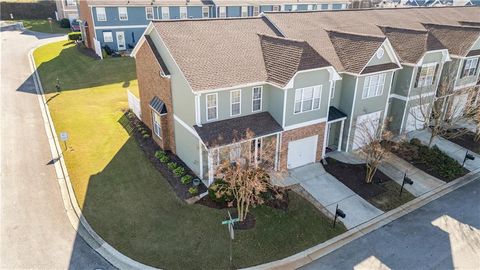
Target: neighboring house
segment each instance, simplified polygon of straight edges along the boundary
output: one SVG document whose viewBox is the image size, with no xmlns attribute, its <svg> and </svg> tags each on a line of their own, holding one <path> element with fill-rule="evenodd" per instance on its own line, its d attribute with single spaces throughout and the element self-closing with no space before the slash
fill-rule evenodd
<svg viewBox="0 0 480 270">
<path fill-rule="evenodd" d="M 434 98 L 444 65 L 452 65 L 457 56 L 465 65 L 461 69 L 465 76 L 456 80 L 477 82 L 479 71 L 468 59 L 478 59 L 480 55 L 478 35 L 480 28 L 470 25 L 480 23 L 478 16 L 480 7 L 455 8 L 388 9 L 345 11 L 279 12 L 252 18 L 155 21 L 150 24 L 132 53 L 136 60 L 143 122 L 152 129 L 155 141 L 164 149 L 173 151 L 199 176 L 208 184 L 212 183 L 216 166 L 226 160 L 235 160 L 240 157 L 255 162 L 263 162 L 263 147 L 268 142 L 276 144 L 273 169 L 291 169 L 321 160 L 329 150 L 351 151 L 362 146 L 358 129 L 359 124 L 369 120 L 376 125 L 388 119 L 398 133 L 416 126 L 408 117 L 418 104 L 418 95 Z M 447 25 L 456 25 L 442 28 L 442 33 L 432 29 Z M 464 36 L 469 33 L 461 42 L 453 42 Z"/>
<path fill-rule="evenodd" d="M 78 19 L 79 15 L 78 14 L 77 4 L 76 0 L 55 0 L 57 10 L 56 12 L 57 20 L 60 20 L 66 18 L 73 22 L 74 19 Z"/>
<path fill-rule="evenodd" d="M 279 0 L 264 0 L 260 1 L 250 0 L 168 0 L 164 1 L 140 0 L 125 1 L 121 0 L 84 0 L 78 2 L 83 36 L 87 47 L 94 48 L 94 39 L 98 40 L 102 47 L 106 45 L 112 49 L 120 51 L 132 49 L 138 41 L 150 21 L 155 20 L 168 20 L 225 17 L 244 17 L 259 16 L 262 12 L 273 11 L 298 11 L 338 9 L 346 9 L 349 5 L 349 0 L 320 0 L 303 1 L 291 0 L 287 1 Z"/>
</svg>

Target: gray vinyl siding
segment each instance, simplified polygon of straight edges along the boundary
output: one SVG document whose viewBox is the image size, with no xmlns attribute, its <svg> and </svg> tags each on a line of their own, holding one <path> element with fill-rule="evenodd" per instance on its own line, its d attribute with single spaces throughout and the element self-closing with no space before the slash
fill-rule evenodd
<svg viewBox="0 0 480 270">
<path fill-rule="evenodd" d="M 342 85 L 343 81 L 341 80 L 339 80 L 335 82 L 335 88 L 332 93 L 332 97 L 333 97 L 330 102 L 330 106 L 337 107 L 335 108 L 340 109 L 340 105 L 342 93 Z"/>
<path fill-rule="evenodd" d="M 476 74 L 472 76 L 468 76 L 461 78 L 461 75 L 463 71 L 464 65 L 464 64 L 467 59 L 454 59 L 453 64 L 452 66 L 456 66 L 458 71 L 456 78 L 455 85 L 455 87 L 459 87 L 460 88 L 465 85 L 470 85 L 478 81 L 479 69 L 477 67 Z M 458 70 L 458 65 L 460 65 L 460 67 Z M 474 58 L 476 57 L 471 57 Z"/>
<path fill-rule="evenodd" d="M 343 136 L 342 143 L 342 150 L 345 150 L 347 139 L 348 133 L 350 129 L 349 126 L 351 120 L 353 101 L 357 77 L 352 75 L 344 74 L 342 78 L 341 89 L 340 94 L 339 104 L 337 108 L 344 112 L 348 116 L 345 122 L 344 133 L 340 136 Z M 337 95 L 339 92 L 337 90 Z"/>
<path fill-rule="evenodd" d="M 150 35 L 155 44 L 160 44 L 157 45 L 157 49 L 165 63 L 171 74 L 172 103 L 173 103 L 174 114 L 184 121 L 187 125 L 192 126 L 195 124 L 195 98 L 193 93 L 188 83 L 183 76 L 181 72 L 176 64 L 165 47 L 160 45 L 162 43 L 156 31 L 152 31 Z"/>
<path fill-rule="evenodd" d="M 273 118 L 281 125 L 282 123 L 284 107 L 283 105 L 284 101 L 284 96 L 286 92 L 285 90 L 277 88 L 273 86 L 268 85 L 264 85 L 264 89 L 268 88 L 268 99 L 267 99 L 269 111 Z"/>
<path fill-rule="evenodd" d="M 196 174 L 201 177 L 200 175 L 199 148 L 199 143 L 198 139 L 190 132 L 184 127 L 175 120 L 174 121 L 175 135 L 176 149 L 176 153 L 179 158 Z"/>
<path fill-rule="evenodd" d="M 387 118 L 388 116 L 388 129 L 396 134 L 399 134 L 401 130 L 402 120 L 404 115 L 406 103 L 406 101 L 395 98 L 391 98 L 390 101 L 388 109 Z"/>
<path fill-rule="evenodd" d="M 413 77 L 412 88 L 410 92 L 410 96 L 414 96 L 418 95 L 437 91 L 438 83 L 440 82 L 441 76 L 440 76 L 442 69 L 442 65 L 441 61 L 443 56 L 441 52 L 436 52 L 434 53 L 427 53 L 424 57 L 422 62 L 421 65 L 436 63 L 438 64 L 438 67 L 436 71 L 435 80 L 433 84 L 429 86 L 419 87 L 415 87 L 416 80 L 419 72 L 421 72 L 421 66 L 420 66 L 416 68 L 415 73 Z"/>
<path fill-rule="evenodd" d="M 367 65 L 368 66 L 380 65 L 381 64 L 392 63 L 394 62 L 389 56 L 386 50 L 385 46 L 381 45 L 383 46 L 380 47 L 384 49 L 384 53 L 382 57 L 379 59 L 377 58 L 375 54 L 374 54 Z"/>
<path fill-rule="evenodd" d="M 394 86 L 392 90 L 392 93 L 397 94 L 403 96 L 408 96 L 409 90 L 411 84 L 412 78 L 412 74 L 414 70 L 414 67 L 410 66 L 403 66 L 403 69 L 395 71 L 395 79 Z"/>
<path fill-rule="evenodd" d="M 280 91 L 276 91 L 265 85 L 258 85 L 263 87 L 262 94 L 262 107 L 260 111 L 252 112 L 252 101 L 253 87 L 236 88 L 236 89 L 220 91 L 202 94 L 200 100 L 200 105 L 201 111 L 200 111 L 202 123 L 206 123 L 215 121 L 219 121 L 235 117 L 239 117 L 261 112 L 268 111 L 270 103 L 269 99 L 270 99 L 272 95 L 281 95 L 283 101 L 283 93 Z M 213 120 L 207 121 L 206 99 L 208 94 L 214 94 L 215 92 L 217 95 L 217 119 Z M 241 90 L 241 114 L 239 115 L 231 116 L 230 105 L 231 107 L 230 98 L 230 93 L 234 90 Z"/>
<path fill-rule="evenodd" d="M 477 39 L 476 43 L 472 46 L 471 50 L 476 50 L 480 49 L 480 39 Z"/>
<path fill-rule="evenodd" d="M 287 100 L 285 110 L 285 126 L 288 126 L 298 124 L 309 121 L 312 121 L 317 119 L 326 118 L 328 113 L 328 104 L 330 85 L 329 76 L 329 72 L 326 70 L 320 70 L 318 71 L 314 71 L 302 73 L 298 73 L 295 79 L 293 84 L 293 88 L 287 90 Z M 294 114 L 295 92 L 296 89 L 313 86 L 317 85 L 322 85 L 322 90 L 320 103 L 320 107 L 318 110 L 314 110 L 306 112 Z"/>
</svg>

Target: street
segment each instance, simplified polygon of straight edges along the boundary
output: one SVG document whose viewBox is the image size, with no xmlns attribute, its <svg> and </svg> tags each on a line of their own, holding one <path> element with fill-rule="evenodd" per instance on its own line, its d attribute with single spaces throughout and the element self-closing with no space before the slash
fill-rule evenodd
<svg viewBox="0 0 480 270">
<path fill-rule="evenodd" d="M 350 243 L 304 267 L 302 269 L 413 269 L 480 269 L 480 178 L 416 210 L 397 220 Z"/>
<path fill-rule="evenodd" d="M 0 269 L 100 269 L 113 268 L 83 241 L 67 218 L 54 168 L 51 162 L 52 158 L 37 97 L 29 63 L 28 52 L 37 45 L 54 41 L 64 37 L 28 32 L 21 32 L 10 26 L 1 28 L 1 116 L 0 172 L 1 176 L 0 201 Z"/>
</svg>

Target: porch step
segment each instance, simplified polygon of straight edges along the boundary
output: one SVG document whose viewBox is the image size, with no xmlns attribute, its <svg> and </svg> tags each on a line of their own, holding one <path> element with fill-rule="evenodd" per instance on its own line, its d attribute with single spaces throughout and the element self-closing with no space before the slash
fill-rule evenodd
<svg viewBox="0 0 480 270">
<path fill-rule="evenodd" d="M 291 186 L 290 185 L 291 190 L 295 192 L 308 201 L 313 205 L 323 214 L 332 220 L 334 219 L 334 215 L 330 212 L 321 204 L 308 192 L 299 184 L 295 184 Z"/>
</svg>

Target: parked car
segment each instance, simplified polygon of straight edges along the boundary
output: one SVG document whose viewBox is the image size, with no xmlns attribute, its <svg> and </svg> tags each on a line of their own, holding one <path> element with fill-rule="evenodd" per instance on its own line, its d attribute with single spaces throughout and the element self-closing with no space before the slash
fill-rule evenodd
<svg viewBox="0 0 480 270">
<path fill-rule="evenodd" d="M 70 25 L 71 25 L 71 30 L 75 32 L 80 31 L 80 26 L 79 21 L 75 19 L 74 21 L 73 19 Z"/>
</svg>

